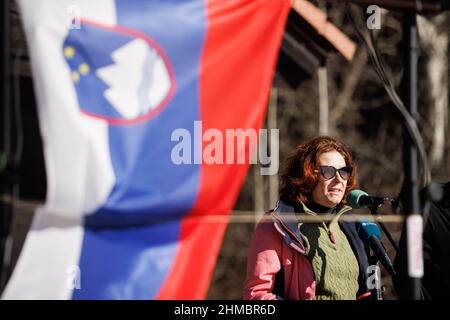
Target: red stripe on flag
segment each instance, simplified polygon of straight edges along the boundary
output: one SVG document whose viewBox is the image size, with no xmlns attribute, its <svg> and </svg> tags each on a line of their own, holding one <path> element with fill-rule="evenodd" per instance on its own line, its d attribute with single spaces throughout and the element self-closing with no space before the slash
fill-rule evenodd
<svg viewBox="0 0 450 320">
<path fill-rule="evenodd" d="M 290 6 L 290 0 L 207 0 L 207 32 L 200 73 L 200 94 L 201 108 L 200 113 L 204 131 L 213 128 L 220 130 L 224 138 L 226 129 L 260 129 L 263 122 L 281 40 Z M 194 219 L 184 219 L 181 226 L 180 243 L 174 263 L 157 297 L 159 299 L 205 299 L 227 223 L 203 223 Z M 186 218 L 191 218 L 197 215 L 218 214 L 228 215 L 236 200 L 248 169 L 248 157 L 247 164 L 236 165 L 218 164 L 209 165 L 203 164 L 201 170 L 199 195 L 193 208 Z M 250 146 L 245 153 L 251 151 L 257 146 Z"/>
</svg>

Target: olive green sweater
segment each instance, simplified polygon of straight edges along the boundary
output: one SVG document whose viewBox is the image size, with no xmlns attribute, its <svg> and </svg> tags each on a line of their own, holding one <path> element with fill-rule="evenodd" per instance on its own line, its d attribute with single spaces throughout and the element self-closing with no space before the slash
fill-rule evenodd
<svg viewBox="0 0 450 320">
<path fill-rule="evenodd" d="M 341 229 L 338 223 L 340 216 L 345 212 L 350 210 L 350 207 L 345 206 L 338 212 L 334 214 L 330 222 L 314 223 L 299 223 L 299 231 L 301 232 L 307 255 L 312 264 L 314 274 L 316 281 L 316 300 L 355 300 L 356 298 L 359 285 L 358 283 L 359 269 L 357 260 L 349 243 L 346 236 Z M 318 215 L 301 203 L 304 213 L 315 216 Z"/>
</svg>

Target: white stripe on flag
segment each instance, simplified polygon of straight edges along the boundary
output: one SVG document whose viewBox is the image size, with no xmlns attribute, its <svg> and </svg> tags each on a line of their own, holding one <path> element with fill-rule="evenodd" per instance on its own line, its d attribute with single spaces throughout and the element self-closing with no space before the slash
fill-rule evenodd
<svg viewBox="0 0 450 320">
<path fill-rule="evenodd" d="M 2 299 L 71 299 L 73 287 L 78 287 L 82 274 L 73 274 L 78 263 L 83 236 L 82 217 L 72 220 L 56 215 L 38 209 L 34 218 L 32 228 L 28 235 L 20 257 L 13 274 L 3 294 Z"/>
<path fill-rule="evenodd" d="M 77 6 L 82 17 L 110 25 L 116 25 L 116 14 L 114 0 L 18 0 L 23 20 L 32 67 L 35 91 L 38 103 L 38 112 L 43 143 L 47 177 L 47 197 L 45 206 L 37 212 L 19 260 L 2 298 L 7 299 L 67 299 L 71 297 L 71 291 L 68 287 L 68 269 L 78 264 L 83 236 L 83 217 L 98 208 L 106 199 L 115 183 L 115 179 L 109 155 L 108 126 L 103 120 L 91 119 L 81 114 L 76 94 L 70 75 L 70 69 L 63 56 L 63 43 L 69 31 L 68 24 L 70 7 Z"/>
</svg>

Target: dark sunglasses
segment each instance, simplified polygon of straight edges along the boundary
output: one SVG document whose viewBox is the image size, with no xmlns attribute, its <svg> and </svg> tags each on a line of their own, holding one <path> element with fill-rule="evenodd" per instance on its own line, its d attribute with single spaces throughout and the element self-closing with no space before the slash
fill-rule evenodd
<svg viewBox="0 0 450 320">
<path fill-rule="evenodd" d="M 352 167 L 348 166 L 337 169 L 335 167 L 331 166 L 319 166 L 319 170 L 315 170 L 315 172 L 320 172 L 321 175 L 327 180 L 334 178 L 336 174 L 338 171 L 340 176 L 343 180 L 347 180 L 351 177 L 353 169 Z"/>
</svg>

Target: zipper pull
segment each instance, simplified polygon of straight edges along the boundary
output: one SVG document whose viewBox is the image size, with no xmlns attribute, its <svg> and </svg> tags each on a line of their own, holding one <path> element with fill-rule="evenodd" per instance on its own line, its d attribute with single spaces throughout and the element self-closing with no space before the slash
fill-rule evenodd
<svg viewBox="0 0 450 320">
<path fill-rule="evenodd" d="M 330 239 L 333 244 L 336 244 L 335 237 L 332 231 L 330 229 L 329 231 L 329 235 Z"/>
</svg>

